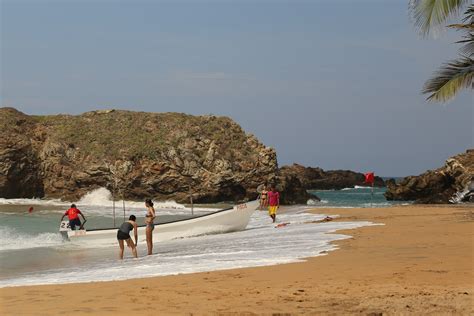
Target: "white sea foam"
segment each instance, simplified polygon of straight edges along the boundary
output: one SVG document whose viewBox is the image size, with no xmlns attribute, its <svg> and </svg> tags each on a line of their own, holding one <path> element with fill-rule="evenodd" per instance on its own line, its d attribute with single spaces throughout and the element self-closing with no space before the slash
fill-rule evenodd
<svg viewBox="0 0 474 316">
<path fill-rule="evenodd" d="M 390 207 L 395 205 L 392 203 L 387 202 L 377 203 L 373 203 L 367 202 L 369 203 L 364 203 L 360 206 L 363 207 Z"/>
<path fill-rule="evenodd" d="M 104 188 L 99 188 L 92 191 L 83 196 L 77 203 L 78 205 L 101 206 L 108 207 L 112 207 L 113 203 L 113 199 L 112 194 L 108 189 Z M 184 205 L 176 203 L 175 201 L 166 201 L 162 202 L 158 201 L 154 203 L 154 207 L 164 209 L 185 209 Z M 115 204 L 118 208 L 125 204 L 126 208 L 144 208 L 144 202 L 131 201 L 115 200 Z"/>
<path fill-rule="evenodd" d="M 278 215 L 278 223 L 287 223 L 285 227 L 277 228 L 271 222 L 266 212 L 255 212 L 251 219 L 247 230 L 228 234 L 211 235 L 167 241 L 156 244 L 156 255 L 150 256 L 144 256 L 145 248 L 143 244 L 139 244 L 139 260 L 126 259 L 122 262 L 115 259 L 116 246 L 106 249 L 101 249 L 98 260 L 92 260 L 73 266 L 69 264 L 62 267 L 40 271 L 32 269 L 30 273 L 13 276 L 9 276 L 0 280 L 0 287 L 41 284 L 48 284 L 119 280 L 134 278 L 218 270 L 246 267 L 270 265 L 300 261 L 308 257 L 323 255 L 327 252 L 337 248 L 330 241 L 348 238 L 348 236 L 339 234 L 328 234 L 340 229 L 356 228 L 373 224 L 368 222 L 330 222 L 314 224 L 308 223 L 323 218 L 327 215 L 303 213 L 301 208 Z M 87 256 L 83 249 L 80 256 Z M 91 249 L 90 254 L 99 255 Z M 74 257 L 74 250 L 69 255 Z M 131 255 L 126 252 L 127 258 Z"/>
<path fill-rule="evenodd" d="M 360 186 L 356 185 L 355 184 L 354 189 L 370 189 L 373 187 L 367 186 Z"/>
<path fill-rule="evenodd" d="M 370 189 L 373 187 L 367 186 L 363 186 L 355 185 L 354 187 L 350 187 L 341 189 L 341 191 L 357 190 L 358 189 Z"/>
<path fill-rule="evenodd" d="M 51 206 L 58 205 L 62 206 L 63 205 L 67 205 L 71 203 L 69 202 L 64 202 L 57 199 L 51 199 L 47 200 L 35 198 L 33 199 L 10 199 L 0 198 L 0 205 L 47 205 Z"/>
<path fill-rule="evenodd" d="M 105 188 L 98 188 L 84 195 L 80 200 L 71 202 L 69 201 L 61 201 L 57 199 L 8 199 L 0 198 L 0 205 L 29 205 L 58 206 L 67 207 L 74 202 L 81 209 L 85 209 L 94 214 L 109 216 L 111 216 L 112 212 L 106 208 L 112 209 L 114 204 L 113 198 L 111 192 Z M 154 208 L 163 214 L 179 214 L 179 211 L 190 212 L 191 209 L 174 201 L 170 200 L 171 201 L 154 201 Z M 117 212 L 121 211 L 125 205 L 125 210 L 132 209 L 141 209 L 144 213 L 145 211 L 144 201 L 126 201 L 120 200 L 115 200 L 115 207 Z M 216 209 L 207 207 L 206 208 L 197 206 L 193 208 L 195 212 L 204 212 Z M 176 210 L 178 212 L 172 212 Z"/>
<path fill-rule="evenodd" d="M 22 233 L 12 228 L 0 226 L 0 251 L 11 250 L 28 249 L 35 248 L 44 247 L 59 246 L 64 244 L 63 239 L 59 233 L 50 233 L 28 234 Z"/>
<path fill-rule="evenodd" d="M 342 191 L 346 191 L 353 190 L 355 189 L 352 187 L 348 188 L 344 188 L 340 190 Z"/>
<path fill-rule="evenodd" d="M 84 205 L 109 206 L 112 200 L 112 195 L 110 191 L 105 188 L 99 188 L 89 192 L 80 199 L 77 203 L 78 204 Z"/>
<path fill-rule="evenodd" d="M 315 205 L 326 204 L 330 201 L 326 200 L 323 199 L 319 201 L 313 199 L 311 199 L 307 201 L 307 205 Z"/>
</svg>

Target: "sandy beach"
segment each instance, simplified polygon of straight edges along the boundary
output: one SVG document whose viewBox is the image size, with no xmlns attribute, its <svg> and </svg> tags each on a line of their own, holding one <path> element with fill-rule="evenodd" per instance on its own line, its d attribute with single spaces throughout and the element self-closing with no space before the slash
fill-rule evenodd
<svg viewBox="0 0 474 316">
<path fill-rule="evenodd" d="M 338 232 L 351 235 L 352 238 L 337 242 L 339 249 L 324 256 L 310 258 L 304 262 L 265 267 L 241 269 L 122 281 L 6 288 L 0 289 L 1 306 L 0 311 L 1 315 L 53 315 L 90 314 L 105 315 L 230 314 L 258 315 L 263 314 L 293 315 L 310 314 L 361 314 L 365 315 L 400 314 L 449 314 L 466 315 L 474 313 L 474 211 L 468 207 L 438 206 L 404 206 L 406 207 L 346 209 L 319 209 L 314 212 L 340 215 L 339 221 L 368 221 L 385 224 Z"/>
</svg>

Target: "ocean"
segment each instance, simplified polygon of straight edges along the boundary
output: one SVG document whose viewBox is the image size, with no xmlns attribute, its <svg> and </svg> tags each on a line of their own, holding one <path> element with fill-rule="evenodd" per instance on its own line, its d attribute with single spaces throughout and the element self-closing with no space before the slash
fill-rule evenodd
<svg viewBox="0 0 474 316">
<path fill-rule="evenodd" d="M 0 199 L 0 287 L 27 285 L 69 283 L 115 280 L 208 271 L 296 262 L 308 257 L 323 255 L 337 248 L 330 242 L 350 237 L 332 232 L 337 230 L 374 225 L 368 222 L 331 222 L 307 224 L 325 218 L 324 207 L 379 207 L 394 204 L 383 200 L 383 189 L 376 189 L 372 198 L 370 188 L 359 187 L 338 191 L 314 191 L 323 201 L 300 206 L 285 207 L 285 211 L 277 215 L 277 223 L 288 223 L 285 227 L 276 228 L 264 211 L 255 211 L 246 230 L 232 233 L 190 237 L 155 243 L 154 255 L 146 256 L 146 244 L 142 240 L 138 245 L 139 259 L 133 259 L 129 251 L 125 249 L 125 261 L 117 260 L 118 248 L 116 240 L 92 246 L 64 241 L 58 231 L 60 217 L 71 204 L 55 200 L 23 199 Z M 112 227 L 114 218 L 110 192 L 105 189 L 98 189 L 75 202 L 87 218 L 86 228 Z M 169 202 L 156 202 L 158 221 L 163 222 L 192 215 L 189 206 Z M 142 223 L 146 212 L 143 202 L 125 201 L 125 216 L 123 212 L 123 201 L 116 201 L 115 225 L 120 225 L 131 214 L 137 215 L 138 223 Z M 229 206 L 225 204 L 197 205 L 193 210 L 195 214 L 202 214 Z M 313 208 L 321 208 L 320 214 L 311 214 L 306 211 Z"/>
<path fill-rule="evenodd" d="M 310 201 L 309 203 L 317 207 L 340 207 L 344 208 L 361 207 L 385 207 L 395 205 L 406 205 L 411 203 L 404 201 L 387 201 L 384 196 L 386 188 L 380 188 L 374 187 L 372 192 L 372 188 L 367 186 L 356 186 L 353 188 L 347 188 L 340 190 L 310 190 L 309 192 L 318 196 L 322 200 L 319 202 Z"/>
</svg>

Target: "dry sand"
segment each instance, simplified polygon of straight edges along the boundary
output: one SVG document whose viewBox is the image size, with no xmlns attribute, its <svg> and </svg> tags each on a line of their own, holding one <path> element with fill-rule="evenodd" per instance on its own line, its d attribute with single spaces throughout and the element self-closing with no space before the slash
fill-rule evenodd
<svg viewBox="0 0 474 316">
<path fill-rule="evenodd" d="M 26 315 L 83 314 L 116 315 L 218 314 L 235 315 L 275 314 L 280 315 L 323 314 L 360 314 L 364 315 L 401 314 L 454 314 L 465 315 L 474 314 L 473 255 L 474 249 L 474 211 L 466 207 L 438 206 L 408 206 L 376 209 L 323 209 L 324 213 L 342 215 L 338 220 L 366 220 L 386 224 L 345 231 L 354 238 L 336 242 L 341 248 L 324 256 L 309 259 L 305 262 L 267 267 L 252 268 L 124 281 L 80 284 L 22 287 L 0 289 L 1 306 L 0 313 L 4 315 Z"/>
</svg>

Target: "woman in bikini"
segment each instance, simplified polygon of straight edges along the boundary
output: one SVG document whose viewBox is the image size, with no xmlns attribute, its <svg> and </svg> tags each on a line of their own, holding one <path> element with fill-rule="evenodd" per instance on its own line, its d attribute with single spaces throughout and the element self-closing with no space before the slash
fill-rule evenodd
<svg viewBox="0 0 474 316">
<path fill-rule="evenodd" d="M 153 203 L 150 198 L 145 200 L 145 205 L 147 209 L 147 213 L 145 217 L 146 229 L 146 238 L 148 253 L 148 255 L 152 255 L 153 245 L 153 239 L 154 221 L 155 217 L 156 219 L 155 211 L 153 207 Z"/>
<path fill-rule="evenodd" d="M 124 241 L 126 242 L 128 247 L 131 248 L 133 254 L 136 259 L 137 257 L 137 251 L 136 249 L 138 238 L 136 219 L 135 215 L 130 215 L 129 220 L 123 223 L 120 227 L 117 232 L 117 239 L 120 247 L 119 258 L 123 260 L 124 250 Z M 135 242 L 134 244 L 132 240 L 129 233 L 133 230 L 134 232 Z"/>
<path fill-rule="evenodd" d="M 267 197 L 268 195 L 267 186 L 265 183 L 261 192 L 260 201 L 260 208 L 261 210 L 267 207 Z"/>
</svg>

